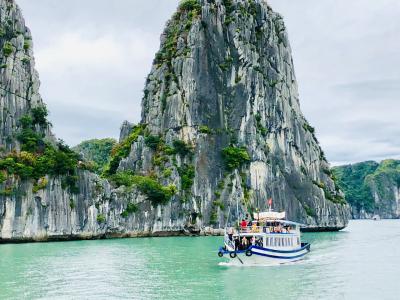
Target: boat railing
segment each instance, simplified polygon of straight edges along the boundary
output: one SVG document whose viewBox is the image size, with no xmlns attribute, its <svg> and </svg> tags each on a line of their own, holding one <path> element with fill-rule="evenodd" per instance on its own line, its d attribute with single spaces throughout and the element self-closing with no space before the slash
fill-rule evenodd
<svg viewBox="0 0 400 300">
<path fill-rule="evenodd" d="M 239 231 L 240 234 L 260 233 L 281 234 L 289 234 L 296 233 L 296 231 L 294 230 L 288 230 L 281 228 L 276 228 L 269 226 L 249 226 L 245 227 L 241 227 Z"/>
</svg>

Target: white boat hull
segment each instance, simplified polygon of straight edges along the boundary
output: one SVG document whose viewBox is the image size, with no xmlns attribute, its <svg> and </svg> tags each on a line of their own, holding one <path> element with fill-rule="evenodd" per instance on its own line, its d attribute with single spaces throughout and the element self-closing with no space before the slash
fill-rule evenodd
<svg viewBox="0 0 400 300">
<path fill-rule="evenodd" d="M 291 251 L 282 251 L 258 247 L 252 247 L 246 251 L 223 251 L 223 257 L 229 258 L 229 265 L 248 266 L 263 266 L 283 264 L 297 261 L 303 259 L 306 254 L 310 251 L 310 244 L 304 244 L 300 249 Z"/>
</svg>

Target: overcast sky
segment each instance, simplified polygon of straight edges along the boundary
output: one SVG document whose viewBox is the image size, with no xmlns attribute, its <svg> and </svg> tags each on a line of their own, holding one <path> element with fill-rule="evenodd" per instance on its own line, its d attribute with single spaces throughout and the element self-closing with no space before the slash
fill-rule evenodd
<svg viewBox="0 0 400 300">
<path fill-rule="evenodd" d="M 289 32 L 300 93 L 300 99 L 303 112 L 311 124 L 316 127 L 317 135 L 328 158 L 332 164 L 400 157 L 400 0 L 270 0 L 271 7 L 283 15 Z M 41 93 L 51 112 L 50 117 L 56 135 L 72 145 L 89 138 L 118 137 L 120 124 L 125 120 L 137 123 L 140 119 L 140 105 L 145 78 L 150 69 L 153 57 L 159 46 L 159 36 L 167 20 L 176 8 L 179 0 L 17 0 L 33 35 L 36 61 L 41 80 Z"/>
</svg>

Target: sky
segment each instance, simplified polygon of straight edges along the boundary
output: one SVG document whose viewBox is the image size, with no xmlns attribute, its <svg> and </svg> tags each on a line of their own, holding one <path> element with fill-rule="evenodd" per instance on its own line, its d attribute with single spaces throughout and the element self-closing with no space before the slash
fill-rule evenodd
<svg viewBox="0 0 400 300">
<path fill-rule="evenodd" d="M 305 116 L 316 129 L 317 136 L 328 159 L 333 165 L 400 157 L 400 0 L 268 0 L 273 9 L 282 15 L 286 23 L 292 48 L 302 110 Z M 41 81 L 40 92 L 49 109 L 54 133 L 72 146 L 86 139 L 110 137 L 118 138 L 120 126 L 124 120 L 140 122 L 141 102 L 145 79 L 150 70 L 153 57 L 159 47 L 159 37 L 167 20 L 176 9 L 180 0 L 17 0 L 33 36 L 35 58 Z"/>
</svg>

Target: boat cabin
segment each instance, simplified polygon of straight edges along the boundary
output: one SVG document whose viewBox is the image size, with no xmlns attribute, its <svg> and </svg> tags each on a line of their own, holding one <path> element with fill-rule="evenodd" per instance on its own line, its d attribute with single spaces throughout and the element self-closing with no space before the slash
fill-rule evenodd
<svg viewBox="0 0 400 300">
<path fill-rule="evenodd" d="M 252 246 L 280 250 L 292 250 L 301 247 L 300 228 L 301 224 L 285 220 L 285 213 L 267 212 L 263 213 L 256 213 L 253 220 L 249 222 L 242 220 L 242 221 L 237 228 L 227 228 L 225 236 L 225 244 L 230 251 L 245 250 Z"/>
</svg>

